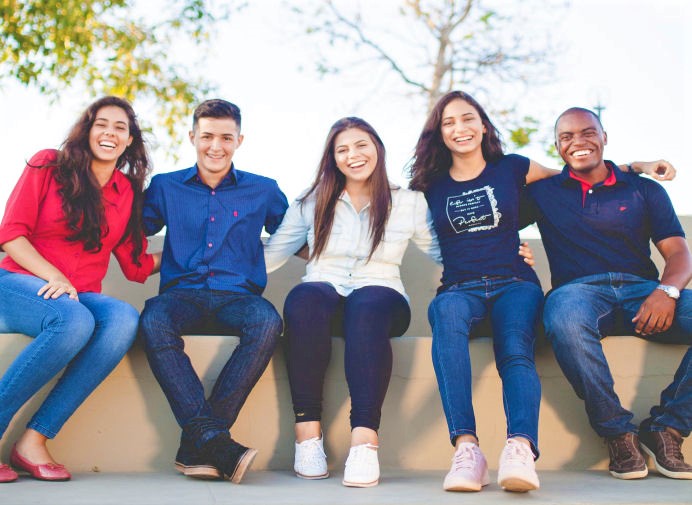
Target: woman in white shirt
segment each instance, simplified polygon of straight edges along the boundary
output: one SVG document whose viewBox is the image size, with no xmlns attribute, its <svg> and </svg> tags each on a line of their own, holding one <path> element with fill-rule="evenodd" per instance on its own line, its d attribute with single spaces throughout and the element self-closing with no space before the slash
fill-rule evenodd
<svg viewBox="0 0 692 505">
<path fill-rule="evenodd" d="M 323 381 L 330 357 L 332 334 L 345 338 L 345 371 L 351 399 L 351 447 L 344 474 L 343 485 L 358 487 L 375 486 L 380 479 L 377 455 L 380 414 L 392 370 L 392 351 L 389 339 L 405 333 L 410 320 L 410 309 L 400 276 L 399 267 L 410 238 L 423 250 L 439 262 L 439 252 L 424 194 L 393 186 L 387 178 L 384 145 L 375 130 L 362 119 L 350 117 L 338 120 L 330 130 L 314 183 L 290 207 L 279 229 L 270 238 L 265 248 L 265 259 L 269 272 L 281 266 L 307 242 L 310 255 L 303 281 L 288 294 L 284 308 L 285 334 L 288 340 L 288 367 L 296 424 L 296 452 L 294 468 L 297 476 L 308 479 L 327 478 L 328 472 L 322 439 L 321 412 Z"/>
</svg>

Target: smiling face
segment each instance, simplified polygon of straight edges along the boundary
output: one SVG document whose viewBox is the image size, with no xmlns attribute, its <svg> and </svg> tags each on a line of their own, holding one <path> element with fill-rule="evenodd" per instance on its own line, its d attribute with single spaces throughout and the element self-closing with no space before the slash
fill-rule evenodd
<svg viewBox="0 0 692 505">
<path fill-rule="evenodd" d="M 194 130 L 189 133 L 189 137 L 197 152 L 197 164 L 199 177 L 208 185 L 215 187 L 230 170 L 233 156 L 244 140 L 234 119 L 227 118 L 200 117 Z"/>
<path fill-rule="evenodd" d="M 96 114 L 94 121 L 89 132 L 89 145 L 94 159 L 92 163 L 115 167 L 117 160 L 121 156 L 132 141 L 127 114 L 123 109 L 117 106 L 106 106 L 99 109 Z"/>
<path fill-rule="evenodd" d="M 455 99 L 446 105 L 443 111 L 440 126 L 440 131 L 443 142 L 453 155 L 466 155 L 481 149 L 481 145 L 486 129 L 478 112 L 472 105 L 465 101 L 460 99 Z"/>
<path fill-rule="evenodd" d="M 345 176 L 347 185 L 355 183 L 363 183 L 367 182 L 375 169 L 377 165 L 378 158 L 377 149 L 372 139 L 368 133 L 358 128 L 349 128 L 339 133 L 336 137 L 334 143 L 334 156 L 337 168 Z"/>
<path fill-rule="evenodd" d="M 569 110 L 558 119 L 555 129 L 556 140 L 555 145 L 561 157 L 574 173 L 582 177 L 593 177 L 600 178 L 608 172 L 603 160 L 604 147 L 607 143 L 607 136 L 596 117 L 586 110 Z"/>
</svg>

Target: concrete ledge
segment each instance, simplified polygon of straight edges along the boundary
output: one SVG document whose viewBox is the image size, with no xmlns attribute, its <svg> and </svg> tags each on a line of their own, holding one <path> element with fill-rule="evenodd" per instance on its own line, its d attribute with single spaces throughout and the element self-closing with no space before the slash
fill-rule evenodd
<svg viewBox="0 0 692 505">
<path fill-rule="evenodd" d="M 56 457 L 74 471 L 112 471 L 121 472 L 170 470 L 178 443 L 179 429 L 140 348 L 136 346 L 74 415 L 51 445 Z M 451 450 L 430 355 L 431 339 L 427 337 L 402 337 L 393 341 L 395 359 L 392 379 L 383 412 L 380 459 L 383 468 L 443 470 L 448 466 Z M 541 470 L 606 468 L 607 450 L 588 425 L 582 404 L 564 378 L 549 348 L 544 345 L 538 349 L 537 364 L 543 388 L 539 440 L 542 453 L 537 465 Z M 254 467 L 260 469 L 291 469 L 293 454 L 293 418 L 283 352 L 278 350 L 248 400 L 233 430 L 233 437 L 260 450 Z M 625 406 L 634 410 L 636 421 L 646 417 L 649 407 L 658 402 L 658 394 L 669 382 L 686 348 L 682 346 L 652 344 L 634 337 L 608 337 L 604 343 L 619 394 Z M 491 340 L 480 337 L 471 343 L 474 383 L 474 402 L 481 444 L 492 469 L 496 468 L 506 431 L 500 380 L 495 368 Z M 343 340 L 334 337 L 332 359 L 325 385 L 324 421 L 327 447 L 331 468 L 340 469 L 347 454 L 349 438 L 348 418 L 350 403 L 343 371 Z M 189 336 L 184 338 L 188 352 L 208 391 L 237 342 L 236 337 Z M 2 441 L 1 454 L 6 462 L 11 445 L 44 396 L 39 393 L 17 416 Z M 0 337 L 0 374 L 31 340 L 23 335 L 5 334 Z M 692 444 L 684 447 L 687 460 L 692 459 Z"/>
</svg>

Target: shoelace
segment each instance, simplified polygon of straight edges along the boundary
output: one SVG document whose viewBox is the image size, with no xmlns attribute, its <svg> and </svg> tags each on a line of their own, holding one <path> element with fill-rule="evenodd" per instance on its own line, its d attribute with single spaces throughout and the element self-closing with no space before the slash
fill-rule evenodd
<svg viewBox="0 0 692 505">
<path fill-rule="evenodd" d="M 476 454 L 472 447 L 462 447 L 461 450 L 456 451 L 452 459 L 454 466 L 455 471 L 463 469 L 473 469 L 476 465 L 475 466 L 476 458 Z"/>
<path fill-rule="evenodd" d="M 507 445 L 508 449 L 505 453 L 505 459 L 509 462 L 518 463 L 525 463 L 527 457 L 526 450 L 519 443 L 510 443 Z"/>
<path fill-rule="evenodd" d="M 681 450 L 681 446 L 678 440 L 669 432 L 664 431 L 660 433 L 663 440 L 664 450 L 664 454 L 669 457 L 675 459 L 682 460 L 684 459 Z"/>
<path fill-rule="evenodd" d="M 321 461 L 322 458 L 326 458 L 326 454 L 324 452 L 317 439 L 310 439 L 300 444 L 303 445 L 309 446 L 309 448 L 300 452 L 300 459 L 302 463 L 307 463 L 309 464 L 322 462 Z"/>
<path fill-rule="evenodd" d="M 379 447 L 369 443 L 354 447 L 350 457 L 346 460 L 346 466 L 352 465 L 365 465 L 363 464 L 374 465 L 376 461 L 371 458 L 370 452 L 375 452 Z"/>
</svg>

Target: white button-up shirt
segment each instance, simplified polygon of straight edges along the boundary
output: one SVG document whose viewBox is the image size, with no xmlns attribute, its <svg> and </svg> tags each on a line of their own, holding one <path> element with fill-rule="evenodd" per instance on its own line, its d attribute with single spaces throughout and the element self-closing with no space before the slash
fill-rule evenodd
<svg viewBox="0 0 692 505">
<path fill-rule="evenodd" d="M 336 204 L 333 226 L 327 243 L 321 255 L 308 263 L 303 282 L 325 282 L 331 284 L 341 296 L 347 296 L 355 289 L 373 285 L 389 287 L 397 291 L 407 298 L 400 276 L 401 261 L 410 240 L 439 264 L 441 258 L 430 212 L 423 193 L 395 187 L 392 191 L 392 208 L 387 222 L 383 239 L 368 262 L 372 243 L 369 227 L 369 203 L 358 213 L 351 202 L 348 193 L 344 191 Z M 312 194 L 303 204 L 298 199 L 291 204 L 280 226 L 265 245 L 265 262 L 269 273 L 280 267 L 307 242 L 311 252 L 314 246 L 314 216 L 315 200 Z"/>
</svg>

